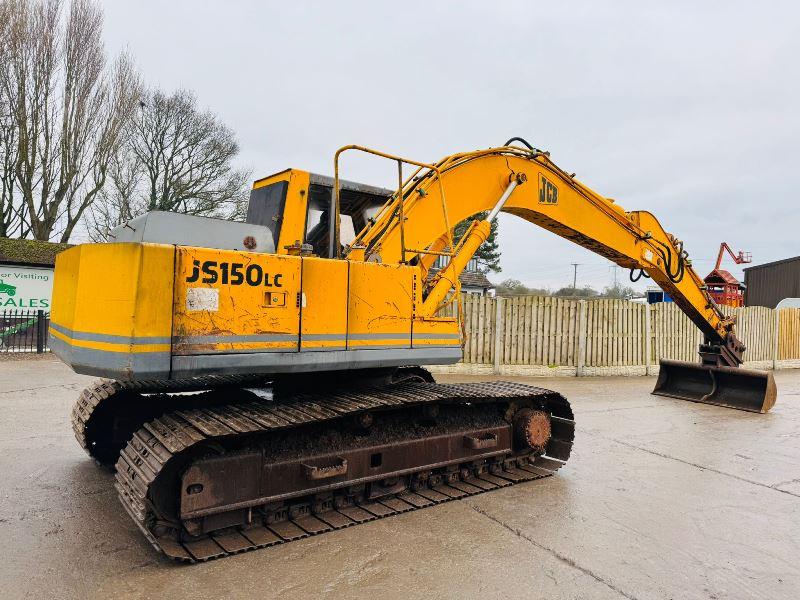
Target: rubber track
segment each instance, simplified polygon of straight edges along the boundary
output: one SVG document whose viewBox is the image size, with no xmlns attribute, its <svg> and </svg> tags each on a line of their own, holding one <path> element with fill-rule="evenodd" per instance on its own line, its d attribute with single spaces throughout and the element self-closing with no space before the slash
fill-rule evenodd
<svg viewBox="0 0 800 600">
<path fill-rule="evenodd" d="M 115 484 L 124 508 L 154 547 L 173 559 L 188 562 L 202 561 L 263 547 L 279 544 L 510 485 L 551 475 L 563 465 L 569 457 L 574 433 L 573 414 L 565 398 L 553 391 L 510 382 L 487 382 L 466 384 L 411 383 L 369 390 L 299 396 L 281 403 L 260 400 L 201 409 L 177 411 L 153 420 L 137 431 L 119 457 Z M 162 469 L 173 458 L 199 443 L 244 434 L 276 431 L 315 422 L 330 421 L 365 411 L 438 402 L 459 403 L 510 402 L 515 400 L 544 401 L 552 414 L 553 437 L 544 456 L 534 457 L 526 464 L 510 461 L 500 470 L 413 492 L 407 491 L 375 501 L 241 530 L 216 533 L 188 542 L 178 542 L 171 536 L 156 538 L 147 525 L 156 519 L 147 495 Z"/>
</svg>

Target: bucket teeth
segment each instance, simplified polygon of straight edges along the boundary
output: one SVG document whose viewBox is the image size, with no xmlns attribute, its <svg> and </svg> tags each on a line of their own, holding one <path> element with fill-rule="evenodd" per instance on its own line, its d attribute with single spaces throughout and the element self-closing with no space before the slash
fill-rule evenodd
<svg viewBox="0 0 800 600">
<path fill-rule="evenodd" d="M 772 372 L 728 367 L 719 367 L 687 362 L 661 359 L 660 364 L 660 371 L 653 394 L 668 397 L 761 413 L 769 411 L 775 403 L 777 392 Z"/>
</svg>

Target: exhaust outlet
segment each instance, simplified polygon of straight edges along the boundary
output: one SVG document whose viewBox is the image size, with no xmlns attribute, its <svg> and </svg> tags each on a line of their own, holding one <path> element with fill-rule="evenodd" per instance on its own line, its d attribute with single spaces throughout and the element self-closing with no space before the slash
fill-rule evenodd
<svg viewBox="0 0 800 600">
<path fill-rule="evenodd" d="M 719 366 L 713 366 L 687 362 L 662 359 L 660 363 L 660 370 L 653 394 L 668 397 L 760 413 L 765 413 L 773 407 L 776 400 L 777 391 L 772 372 Z"/>
</svg>

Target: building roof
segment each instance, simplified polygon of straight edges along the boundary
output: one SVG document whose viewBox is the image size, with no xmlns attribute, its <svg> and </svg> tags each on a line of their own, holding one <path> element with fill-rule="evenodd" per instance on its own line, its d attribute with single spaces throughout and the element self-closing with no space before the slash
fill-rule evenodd
<svg viewBox="0 0 800 600">
<path fill-rule="evenodd" d="M 771 262 L 752 266 L 743 268 L 745 272 L 746 271 L 757 270 L 763 268 L 771 267 L 795 261 L 800 261 L 800 256 L 796 256 L 798 257 L 794 257 Z"/>
<path fill-rule="evenodd" d="M 704 278 L 704 282 L 714 284 L 719 283 L 735 285 L 739 285 L 741 283 L 729 272 L 722 269 L 715 269 Z"/>
<path fill-rule="evenodd" d="M 773 309 L 783 299 L 793 297 L 800 297 L 800 257 L 795 257 L 748 268 L 744 270 L 747 288 L 745 294 L 745 306 L 764 306 Z"/>
<path fill-rule="evenodd" d="M 70 244 L 46 242 L 37 240 L 13 239 L 0 237 L 0 263 L 20 265 L 26 265 L 50 267 L 54 267 L 56 254 L 70 247 Z"/>
<path fill-rule="evenodd" d="M 487 290 L 496 287 L 488 279 L 485 274 L 479 271 L 464 271 L 460 274 L 459 278 L 461 285 L 474 288 L 481 288 Z M 429 278 L 431 278 L 440 270 L 432 268 L 429 273 Z"/>
</svg>

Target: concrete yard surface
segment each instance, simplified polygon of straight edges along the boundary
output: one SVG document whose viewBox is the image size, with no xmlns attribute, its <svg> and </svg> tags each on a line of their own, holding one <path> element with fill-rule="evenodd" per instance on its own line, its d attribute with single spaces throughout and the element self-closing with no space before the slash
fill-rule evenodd
<svg viewBox="0 0 800 600">
<path fill-rule="evenodd" d="M 92 378 L 77 376 L 55 359 L 0 361 L 0 479 L 3 485 L 0 500 L 0 598 L 477 598 L 693 599 L 800 598 L 800 370 L 775 373 L 779 392 L 775 409 L 761 415 L 651 396 L 654 378 L 600 378 L 514 379 L 560 391 L 571 401 L 578 425 L 571 461 L 555 476 L 330 533 L 198 565 L 183 566 L 170 563 L 151 548 L 118 503 L 111 473 L 96 466 L 79 448 L 72 435 L 68 414 L 78 393 Z M 482 380 L 487 378 L 439 376 L 440 381 Z"/>
</svg>

